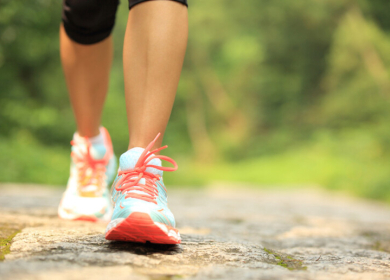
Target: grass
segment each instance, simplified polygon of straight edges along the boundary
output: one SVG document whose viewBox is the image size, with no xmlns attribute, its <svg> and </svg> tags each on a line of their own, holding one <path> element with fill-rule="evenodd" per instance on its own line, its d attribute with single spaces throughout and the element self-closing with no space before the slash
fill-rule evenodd
<svg viewBox="0 0 390 280">
<path fill-rule="evenodd" d="M 290 187 L 305 186 L 321 186 L 333 190 L 343 191 L 353 195 L 390 202 L 390 158 L 381 155 L 377 151 L 375 139 L 366 139 L 365 133 L 360 136 L 354 135 L 340 139 L 330 139 L 326 137 L 321 137 L 310 144 L 298 146 L 281 152 L 233 162 L 200 163 L 185 157 L 180 158 L 172 154 L 179 164 L 179 171 L 172 173 L 166 172 L 164 178 L 167 185 L 200 187 L 209 185 L 215 182 L 232 183 L 246 183 L 261 187 L 285 186 Z M 21 132 L 11 139 L 0 139 L 0 164 L 2 168 L 0 172 L 0 182 L 19 182 L 38 183 L 56 185 L 66 185 L 69 169 L 69 148 L 58 146 L 45 146 L 34 139 L 26 133 Z"/>
<path fill-rule="evenodd" d="M 371 245 L 369 248 L 370 249 L 378 251 L 390 253 L 390 237 L 389 232 L 385 230 L 386 231 L 380 232 L 366 231 L 361 233 L 361 235 L 365 237 L 370 241 Z"/>
<path fill-rule="evenodd" d="M 10 247 L 12 243 L 12 239 L 20 232 L 19 228 L 12 227 L 8 225 L 1 225 L 0 223 L 0 261 L 4 261 L 5 257 L 6 254 L 10 253 Z"/>
<path fill-rule="evenodd" d="M 270 255 L 274 256 L 276 260 L 276 263 L 274 264 L 281 266 L 290 270 L 305 270 L 308 268 L 305 266 L 303 266 L 303 264 L 301 260 L 294 259 L 292 256 L 287 255 L 279 253 L 276 252 L 270 249 L 264 248 L 263 250 Z"/>
<path fill-rule="evenodd" d="M 166 174 L 166 182 L 175 185 L 206 185 L 212 182 L 227 182 L 246 183 L 264 187 L 272 187 L 277 186 L 294 187 L 321 186 L 333 190 L 341 191 L 353 195 L 384 201 L 390 203 L 390 161 L 382 160 L 366 160 L 332 152 L 317 146 L 304 147 L 282 153 L 265 156 L 248 160 L 238 161 L 234 163 L 202 164 L 193 163 L 189 164 L 183 163 L 176 174 Z"/>
<path fill-rule="evenodd" d="M 66 182 L 69 170 L 69 149 L 65 149 L 57 146 L 47 147 L 38 142 L 27 133 L 21 131 L 11 139 L 0 139 L 0 166 L 2 167 L 0 173 L 0 182 L 13 182 L 36 183 L 60 185 L 64 185 Z"/>
</svg>

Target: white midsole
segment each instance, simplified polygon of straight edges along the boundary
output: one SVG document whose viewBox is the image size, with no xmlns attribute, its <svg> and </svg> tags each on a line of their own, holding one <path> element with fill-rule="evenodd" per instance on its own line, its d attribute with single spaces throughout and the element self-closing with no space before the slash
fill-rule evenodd
<svg viewBox="0 0 390 280">
<path fill-rule="evenodd" d="M 115 227 L 120 223 L 126 219 L 123 218 L 117 218 L 117 219 L 110 221 L 110 222 L 107 226 L 105 233 L 106 233 L 111 230 L 111 229 Z"/>
<path fill-rule="evenodd" d="M 85 213 L 79 213 L 72 211 L 69 209 L 65 210 L 60 204 L 60 207 L 58 209 L 58 214 L 60 218 L 70 220 L 74 220 L 79 218 L 88 217 L 95 218 L 103 222 L 109 222 L 111 218 L 112 214 L 112 209 L 109 207 L 107 207 L 106 211 L 103 216 L 99 217 L 98 218 L 95 214 Z"/>
</svg>

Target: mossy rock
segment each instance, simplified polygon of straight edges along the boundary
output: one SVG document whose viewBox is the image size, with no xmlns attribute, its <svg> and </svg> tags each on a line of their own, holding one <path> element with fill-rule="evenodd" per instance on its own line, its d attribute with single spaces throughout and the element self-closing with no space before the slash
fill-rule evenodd
<svg viewBox="0 0 390 280">
<path fill-rule="evenodd" d="M 0 223 L 0 261 L 4 261 L 5 257 L 6 254 L 10 253 L 10 247 L 12 243 L 13 238 L 17 235 L 16 234 L 20 232 L 21 230 L 20 226 L 18 226 L 10 224 L 4 224 Z"/>
</svg>

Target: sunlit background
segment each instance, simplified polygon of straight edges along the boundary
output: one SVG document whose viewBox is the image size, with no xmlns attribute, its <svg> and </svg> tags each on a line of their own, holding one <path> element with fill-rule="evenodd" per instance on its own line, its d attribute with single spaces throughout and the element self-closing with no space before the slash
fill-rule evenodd
<svg viewBox="0 0 390 280">
<path fill-rule="evenodd" d="M 170 146 L 166 153 L 178 162 L 180 171 L 166 175 L 166 183 L 178 186 L 204 186 L 217 183 L 236 184 L 245 183 L 260 187 L 287 186 L 319 186 L 361 196 L 390 202 L 390 2 L 386 0 L 282 0 L 278 1 L 264 0 L 189 0 L 190 33 L 186 58 L 175 104 L 164 142 Z M 75 125 L 60 64 L 58 46 L 58 30 L 61 14 L 61 0 L 16 1 L 1 0 L 0 8 L 0 181 L 40 183 L 64 186 L 68 177 L 70 144 Z M 126 151 L 128 140 L 122 69 L 122 47 L 127 15 L 127 1 L 123 0 L 119 9 L 114 32 L 115 54 L 108 97 L 105 108 L 103 122 L 111 134 L 117 156 Z"/>
</svg>

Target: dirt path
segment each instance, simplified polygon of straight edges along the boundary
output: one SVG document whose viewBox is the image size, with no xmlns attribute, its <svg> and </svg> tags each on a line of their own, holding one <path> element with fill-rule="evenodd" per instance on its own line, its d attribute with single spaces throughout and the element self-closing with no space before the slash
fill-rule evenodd
<svg viewBox="0 0 390 280">
<path fill-rule="evenodd" d="M 0 279 L 183 279 L 314 279 L 390 279 L 390 207 L 369 202 L 336 196 L 318 191 L 264 191 L 217 188 L 204 190 L 184 189 L 171 189 L 169 198 L 170 206 L 176 217 L 183 241 L 180 246 L 144 245 L 129 243 L 109 242 L 104 239 L 103 232 L 106 226 L 84 222 L 72 222 L 62 221 L 57 218 L 56 209 L 62 190 L 34 186 L 10 185 L 2 184 L 0 191 Z M 5 260 L 1 263 L 1 256 L 6 253 Z M 13 238 L 10 249 L 7 244 Z"/>
</svg>

